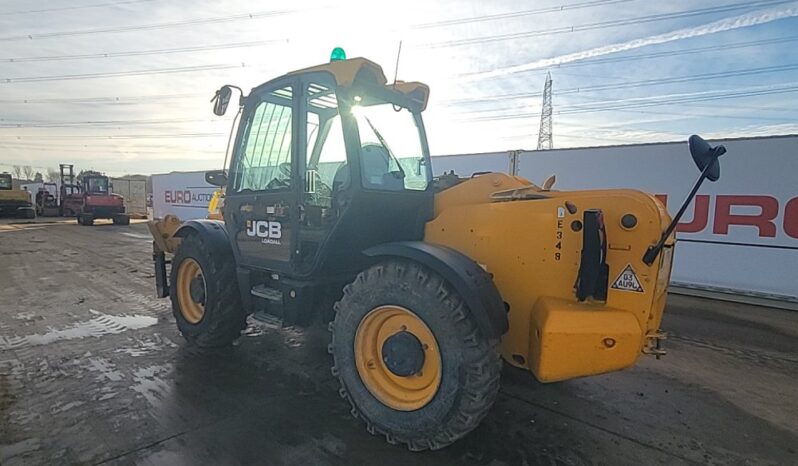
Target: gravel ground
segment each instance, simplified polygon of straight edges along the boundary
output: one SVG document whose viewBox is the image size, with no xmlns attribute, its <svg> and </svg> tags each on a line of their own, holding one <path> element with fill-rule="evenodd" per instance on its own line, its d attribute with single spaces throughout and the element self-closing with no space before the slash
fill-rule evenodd
<svg viewBox="0 0 798 466">
<path fill-rule="evenodd" d="M 663 359 L 643 358 L 635 368 L 619 373 L 546 385 L 539 384 L 528 374 L 506 367 L 499 400 L 480 428 L 456 444 L 439 452 L 412 453 L 368 434 L 337 394 L 325 349 L 328 336 L 321 326 L 304 329 L 282 329 L 252 322 L 234 348 L 205 353 L 187 347 L 176 328 L 168 300 L 154 299 L 150 237 L 143 222 L 120 228 L 100 221 L 93 227 L 79 227 L 71 219 L 18 224 L 0 220 L 0 465 L 73 464 L 219 464 L 388 465 L 655 464 L 798 464 L 798 313 L 671 295 L 663 328 L 674 336 L 666 343 L 670 354 Z"/>
</svg>

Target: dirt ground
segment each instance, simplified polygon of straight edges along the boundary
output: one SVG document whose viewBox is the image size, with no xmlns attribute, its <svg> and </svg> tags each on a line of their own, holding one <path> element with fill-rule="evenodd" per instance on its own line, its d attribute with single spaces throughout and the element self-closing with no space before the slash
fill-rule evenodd
<svg viewBox="0 0 798 466">
<path fill-rule="evenodd" d="M 326 351 L 327 335 L 323 328 L 281 329 L 252 322 L 236 346 L 224 351 L 203 353 L 187 346 L 177 331 L 168 300 L 155 300 L 149 235 L 143 222 L 123 227 L 100 221 L 93 227 L 79 227 L 72 220 L 29 224 L 0 220 L 0 465 L 68 464 L 188 464 L 416 465 L 653 464 L 798 464 L 798 313 L 671 295 L 663 328 L 673 335 L 667 343 L 669 354 L 659 361 L 647 357 L 629 371 L 547 385 L 536 383 L 532 376 L 506 367 L 500 398 L 480 428 L 456 444 L 439 452 L 412 453 L 367 433 L 337 393 Z"/>
</svg>

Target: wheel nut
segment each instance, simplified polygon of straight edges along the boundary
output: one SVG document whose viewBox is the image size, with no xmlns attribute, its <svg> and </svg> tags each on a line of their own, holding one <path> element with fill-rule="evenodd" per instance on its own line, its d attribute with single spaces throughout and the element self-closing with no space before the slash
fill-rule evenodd
<svg viewBox="0 0 798 466">
<path fill-rule="evenodd" d="M 603 343 L 607 348 L 611 348 L 615 346 L 616 342 L 616 340 L 612 338 L 605 338 L 604 340 L 603 338 Z"/>
</svg>

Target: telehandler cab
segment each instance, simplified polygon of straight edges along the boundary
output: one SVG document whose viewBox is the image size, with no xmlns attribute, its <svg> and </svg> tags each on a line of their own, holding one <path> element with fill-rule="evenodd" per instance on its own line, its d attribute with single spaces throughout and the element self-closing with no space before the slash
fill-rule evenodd
<svg viewBox="0 0 798 466">
<path fill-rule="evenodd" d="M 225 188 L 223 220 L 194 220 L 182 223 L 173 216 L 151 222 L 158 296 L 170 296 L 178 328 L 189 342 L 204 347 L 227 346 L 238 338 L 248 315 L 278 317 L 286 325 L 308 325 L 317 315 L 330 322 L 332 373 L 340 381 L 340 392 L 370 431 L 415 450 L 440 449 L 476 428 L 498 395 L 501 361 L 531 371 L 540 381 L 551 382 L 619 370 L 632 366 L 642 354 L 662 355 L 660 323 L 665 304 L 675 240 L 672 230 L 684 210 L 672 221 L 662 204 L 649 194 L 633 190 L 559 191 L 541 188 L 523 178 L 496 172 L 465 178 L 450 174 L 434 180 L 422 116 L 430 89 L 417 81 L 388 84 L 381 68 L 366 58 L 340 60 L 287 74 L 259 86 L 238 100 L 240 116 L 228 169 L 206 173 L 207 182 Z M 717 179 L 722 146 L 714 148 L 694 135 L 689 146 L 703 173 L 685 206 L 705 178 Z M 214 113 L 222 116 L 231 99 L 233 86 L 223 86 L 214 97 Z"/>
</svg>

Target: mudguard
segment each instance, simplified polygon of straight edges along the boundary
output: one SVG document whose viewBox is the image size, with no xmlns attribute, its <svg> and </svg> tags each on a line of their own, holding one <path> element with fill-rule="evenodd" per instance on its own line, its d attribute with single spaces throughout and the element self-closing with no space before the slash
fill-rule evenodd
<svg viewBox="0 0 798 466">
<path fill-rule="evenodd" d="M 228 233 L 224 222 L 219 220 L 206 219 L 190 220 L 181 225 L 174 235 L 176 237 L 182 238 L 191 233 L 199 234 L 205 238 L 214 250 L 233 255 L 232 247 Z M 251 299 L 249 285 L 248 274 L 246 270 L 241 268 L 237 268 L 237 281 L 239 285 L 239 290 L 242 300 L 242 304 L 248 313 L 251 308 Z"/>
<path fill-rule="evenodd" d="M 418 241 L 388 243 L 372 247 L 362 252 L 368 257 L 402 257 L 422 264 L 432 269 L 453 286 L 473 314 L 478 325 L 488 338 L 499 338 L 509 329 L 508 318 L 503 300 L 490 275 L 481 266 L 464 254 L 448 247 Z"/>
<path fill-rule="evenodd" d="M 182 238 L 192 232 L 195 232 L 209 239 L 211 244 L 215 247 L 225 245 L 223 246 L 230 247 L 229 237 L 225 225 L 223 221 L 203 219 L 191 220 L 183 223 L 173 236 Z"/>
</svg>

